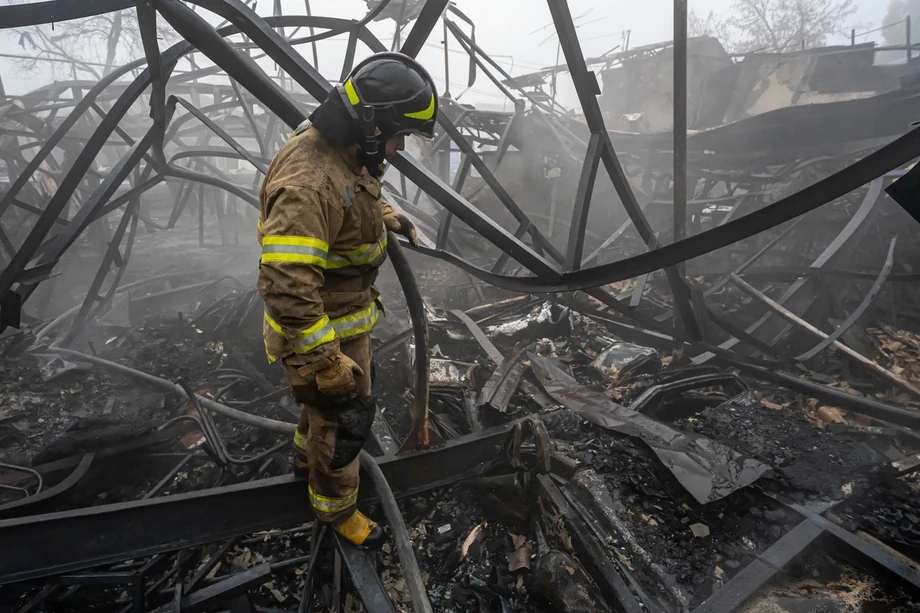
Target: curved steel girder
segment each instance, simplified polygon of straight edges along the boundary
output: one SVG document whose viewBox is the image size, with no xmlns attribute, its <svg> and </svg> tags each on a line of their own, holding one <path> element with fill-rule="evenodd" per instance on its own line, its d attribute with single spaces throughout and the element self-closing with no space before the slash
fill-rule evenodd
<svg viewBox="0 0 920 613">
<path fill-rule="evenodd" d="M 52 0 L 48 1 L 6 6 L 0 9 L 0 29 L 7 29 L 58 22 L 89 17 L 109 12 L 127 9 L 135 6 L 134 0 Z"/>
<path fill-rule="evenodd" d="M 285 26 L 302 27 L 328 28 L 327 32 L 297 39 L 290 39 L 286 42 L 292 46 L 309 43 L 356 31 L 359 40 L 372 49 L 379 44 L 379 40 L 365 27 L 370 20 L 363 19 L 358 21 L 326 16 L 311 16 L 291 15 L 284 18 L 291 18 L 292 22 Z M 237 43 L 237 48 L 261 48 L 256 43 Z M 379 8 L 388 4 L 390 0 L 385 0 L 371 12 L 375 12 Z"/>
<path fill-rule="evenodd" d="M 207 174 L 194 171 L 174 165 L 170 161 L 167 165 L 166 170 L 164 174 L 168 177 L 174 177 L 214 186 L 229 192 L 245 201 L 257 209 L 259 208 L 259 200 L 250 192 L 231 182 L 223 180 Z"/>
<path fill-rule="evenodd" d="M 240 0 L 189 0 L 193 3 L 217 14 L 239 28 L 257 45 L 268 53 L 278 66 L 302 86 L 318 101 L 323 101 L 331 88 L 327 80 L 286 42 L 269 24 Z M 178 0 L 164 0 L 158 4 L 158 9 L 177 31 L 182 24 L 173 23 L 167 13 L 171 13 L 174 17 L 185 18 L 189 24 L 202 21 L 198 15 L 186 7 L 182 10 Z M 213 33 L 213 28 L 204 28 L 196 27 L 192 34 L 201 42 L 208 42 L 209 36 L 208 29 Z M 276 111 L 279 116 L 294 127 L 304 120 L 294 122 Z M 265 95 L 265 91 L 254 92 L 252 88 L 246 87 L 254 95 Z M 199 46 L 199 50 L 207 55 L 206 51 Z M 212 43 L 219 42 L 211 38 Z M 220 43 L 227 44 L 221 38 Z M 194 22 L 190 16 L 197 18 Z"/>
<path fill-rule="evenodd" d="M 864 297 L 860 304 L 853 311 L 833 332 L 811 349 L 796 357 L 795 360 L 804 361 L 810 359 L 831 345 L 850 328 L 872 303 L 884 284 L 893 265 L 893 259 L 897 237 L 891 239 L 889 250 L 885 262 L 869 292 Z"/>
<path fill-rule="evenodd" d="M 149 129 L 146 135 L 135 143 L 128 152 L 112 169 L 105 179 L 93 193 L 84 203 L 79 212 L 73 217 L 65 228 L 51 240 L 50 244 L 39 260 L 39 264 L 55 261 L 68 249 L 87 226 L 95 219 L 95 215 L 100 209 L 111 197 L 127 176 L 131 172 L 154 143 L 158 134 L 155 126 Z M 25 291 L 24 296 L 29 296 L 37 285 L 32 285 Z"/>
<path fill-rule="evenodd" d="M 230 135 L 193 105 L 184 99 L 173 96 L 170 96 L 170 100 L 174 100 L 200 121 L 237 152 L 240 156 L 251 164 L 264 175 L 267 171 L 267 166 L 259 161 L 244 148 L 237 143 Z"/>
<path fill-rule="evenodd" d="M 183 149 L 172 156 L 169 160 L 171 163 L 180 159 L 202 157 L 217 157 L 249 161 L 234 149 L 215 147 L 197 147 L 192 149 Z M 256 156 L 259 161 L 266 163 L 270 162 L 271 158 Z"/>
<path fill-rule="evenodd" d="M 132 84 L 104 118 L 76 159 L 49 202 L 45 210 L 10 263 L 0 275 L 0 296 L 5 295 L 15 281 L 17 276 L 33 257 L 41 242 L 53 224 L 53 219 L 58 217 L 81 181 L 86 171 L 122 117 L 146 87 L 149 82 L 149 71 L 145 70 Z M 78 224 L 73 220 L 58 237 L 60 244 L 68 246 L 77 235 Z M 103 191 L 96 190 L 98 194 L 108 199 L 117 186 L 106 185 Z M 170 60 L 166 63 L 170 68 L 178 56 L 175 47 L 165 53 Z M 147 148 L 152 144 L 153 136 L 149 131 L 145 139 Z M 136 153 L 141 140 L 132 148 Z M 108 177 L 113 177 L 115 173 L 114 168 Z M 119 163 L 124 170 L 124 159 Z M 81 212 L 90 208 L 85 205 Z M 139 160 L 141 154 L 136 154 Z"/>
<path fill-rule="evenodd" d="M 10 205 L 10 199 L 14 198 L 28 181 L 39 166 L 43 163 L 60 141 L 96 100 L 98 95 L 117 79 L 130 71 L 143 65 L 144 60 L 137 60 L 117 69 L 95 84 L 42 145 L 40 150 L 29 162 L 25 169 L 13 182 L 0 201 L 0 218 Z M 0 297 L 7 290 L 0 283 Z M 132 86 L 136 89 L 140 76 L 126 90 Z M 137 92 L 131 102 L 141 93 Z M 106 140 L 111 132 L 105 134 Z"/>
<path fill-rule="evenodd" d="M 50 85 L 35 91 L 48 91 L 57 96 L 70 87 L 84 86 L 91 87 L 79 102 L 75 101 L 73 110 L 55 130 L 41 146 L 40 150 L 29 162 L 0 200 L 0 217 L 5 212 L 15 197 L 63 138 L 67 138 L 70 130 L 88 108 L 98 100 L 101 95 L 112 87 L 122 89 L 119 99 L 131 85 L 118 84 L 113 81 L 133 69 L 142 66 L 146 60 L 136 60 L 114 71 L 99 82 L 71 81 Z M 184 80 L 220 73 L 220 68 L 215 66 L 184 73 L 172 79 L 170 83 L 180 83 Z M 301 20 L 297 16 L 270 18 L 270 23 L 277 23 L 281 25 L 292 25 Z M 239 32 L 233 25 L 220 30 L 221 36 L 228 36 Z M 178 43 L 175 47 L 184 46 L 181 56 L 195 49 L 186 43 Z"/>
<path fill-rule="evenodd" d="M 33 496 L 8 503 L 0 506 L 0 517 L 5 518 L 27 515 L 35 511 L 31 507 L 37 506 L 67 491 L 82 479 L 87 474 L 96 456 L 95 451 L 83 455 L 79 463 L 69 476 L 54 486 L 46 489 Z"/>
<path fill-rule="evenodd" d="M 915 133 L 911 133 L 846 169 L 800 192 L 742 218 L 685 240 L 623 261 L 567 274 L 551 284 L 547 291 L 582 288 L 631 277 L 682 261 L 743 239 L 819 206 L 857 187 L 872 177 L 912 159 L 920 152 L 920 140 Z M 490 275 L 494 278 L 510 280 L 526 291 L 534 291 L 546 281 L 530 277 L 519 278 Z"/>
<path fill-rule="evenodd" d="M 589 288 L 637 276 L 660 268 L 656 263 L 662 260 L 669 266 L 739 241 L 810 211 L 861 186 L 864 177 L 870 177 L 866 182 L 877 180 L 880 191 L 881 179 L 876 179 L 920 154 L 920 130 L 914 130 L 853 165 L 807 188 L 736 220 L 673 244 L 617 262 L 563 275 L 559 282 L 549 282 L 533 277 L 516 277 L 496 274 L 479 268 L 453 254 L 424 247 L 412 248 L 422 253 L 448 261 L 486 282 L 503 289 L 525 293 L 549 293 Z M 706 241 L 699 238 L 717 236 L 718 242 L 706 248 Z M 823 255 L 812 265 L 819 268 L 826 259 Z M 739 235 L 735 238 L 729 230 L 740 228 Z M 833 247 L 826 257 L 838 249 Z"/>
<path fill-rule="evenodd" d="M 127 268 L 133 249 L 139 216 L 138 211 L 140 200 L 138 195 L 126 209 L 104 255 L 78 313 L 75 317 L 66 336 L 62 342 L 62 346 L 69 347 L 75 337 L 86 321 L 95 316 L 113 297 Z M 111 271 L 111 266 L 114 262 L 116 266 L 113 279 L 104 295 L 100 295 L 99 291 Z M 130 228 L 123 252 L 119 250 L 129 223 Z"/>
<path fill-rule="evenodd" d="M 161 0 L 158 9 L 177 31 L 195 44 L 207 56 L 293 128 L 306 118 L 300 110 L 283 97 L 276 96 L 270 87 L 265 87 L 269 80 L 255 73 L 240 56 L 232 51 L 225 41 L 215 36 L 213 28 L 195 13 L 175 0 Z M 406 177 L 429 191 L 433 190 L 442 194 L 439 202 L 497 246 L 544 279 L 555 279 L 560 274 L 551 264 L 488 217 L 460 197 L 437 177 L 403 151 L 392 162 Z M 286 46 L 284 40 L 268 26 L 267 22 L 238 0 L 194 0 L 197 4 L 212 11 L 236 25 L 255 42 L 296 81 L 317 99 L 324 99 L 331 86 L 320 74 L 292 49 Z M 384 49 L 378 41 L 375 51 Z"/>
<path fill-rule="evenodd" d="M 95 192 L 100 198 L 92 203 L 91 207 L 84 206 L 82 210 L 87 212 L 88 218 L 75 220 L 59 235 L 51 240 L 51 247 L 41 245 L 42 240 L 78 186 L 87 169 L 136 99 L 150 83 L 150 69 L 143 71 L 122 93 L 89 139 L 20 249 L 0 274 L 0 297 L 4 296 L 10 289 L 18 276 L 40 247 L 55 253 L 54 245 L 69 246 L 85 225 L 99 216 L 93 213 L 111 196 L 115 186 L 107 183 Z M 30 163 L 30 170 L 20 175 L 14 185 L 20 182 L 24 183 L 86 109 L 90 106 L 97 95 L 117 78 L 132 69 L 140 66 L 147 60 L 137 60 L 116 70 L 96 84 L 53 134 Z M 195 49 L 188 41 L 181 41 L 161 53 L 161 61 L 168 76 L 178 59 Z M 232 25 L 211 32 L 223 42 L 222 38 L 239 32 L 238 28 Z M 4 203 L 12 197 L 13 185 L 0 202 L 0 214 L 5 210 Z M 269 18 L 269 22 L 285 26 L 287 17 Z M 43 256 L 42 262 L 55 259 L 60 254 L 49 257 L 47 250 Z M 220 68 L 213 67 L 200 71 L 214 73 L 219 72 Z M 25 291 L 29 296 L 38 285 L 32 285 Z M 185 177 L 200 181 L 196 172 Z M 252 195 L 242 196 L 251 204 Z M 218 179 L 217 187 L 227 188 Z M 114 179 L 114 168 L 108 177 Z M 122 164 L 123 176 L 127 174 Z M 186 173 L 181 168 L 178 173 Z"/>
<path fill-rule="evenodd" d="M 439 190 L 446 197 L 439 200 L 441 204 L 529 269 L 545 279 L 557 278 L 559 274 L 552 265 L 531 249 L 455 193 L 437 177 L 403 151 L 392 164 L 409 179 L 420 185 L 424 182 L 431 189 Z M 285 46 L 285 41 L 248 7 L 237 0 L 192 0 L 197 4 L 214 12 L 239 27 L 296 81 L 318 100 L 324 99 L 331 86 L 321 75 L 291 48 Z M 197 45 L 204 43 L 209 49 L 198 48 L 249 90 L 251 94 L 259 98 L 293 128 L 306 118 L 299 110 L 291 116 L 291 109 L 250 80 L 253 77 L 235 54 L 227 54 L 226 42 L 216 40 L 209 32 L 214 30 L 192 11 L 178 4 L 177 0 L 165 0 L 159 4 L 162 13 L 165 8 L 171 15 L 163 15 L 178 30 Z M 386 50 L 379 42 L 370 48 L 375 51 Z"/>
<path fill-rule="evenodd" d="M 835 266 L 845 255 L 844 247 L 852 245 L 864 232 L 876 209 L 883 183 L 883 176 L 873 180 L 861 205 L 844 228 L 814 261 L 811 267 L 816 270 Z M 810 290 L 814 277 L 803 276 L 791 284 L 777 301 L 796 314 L 801 315 L 813 304 L 816 295 Z M 768 311 L 744 331 L 750 335 L 761 332 L 768 323 L 767 334 L 772 336 L 765 342 L 772 347 L 791 329 L 791 325 L 772 316 L 774 312 Z M 741 341 L 737 338 L 733 338 L 719 345 L 722 350 L 729 350 Z M 694 358 L 694 363 L 704 363 L 714 356 L 709 353 L 705 353 Z"/>
<path fill-rule="evenodd" d="M 186 44 L 195 48 L 213 60 L 213 55 L 233 64 L 233 72 L 229 71 L 219 62 L 214 63 L 224 70 L 241 85 L 258 98 L 271 110 L 290 126 L 296 126 L 305 119 L 304 114 L 283 89 L 265 75 L 261 68 L 247 55 L 236 53 L 224 38 L 227 34 L 217 31 L 187 6 L 176 0 L 160 0 L 157 5 L 157 10 L 172 27 L 187 40 Z M 232 22 L 234 29 L 238 27 L 255 41 L 275 38 L 284 41 L 261 19 L 262 28 L 256 30 L 257 38 L 251 34 L 254 30 L 233 11 L 213 11 Z M 202 3 L 209 10 L 215 9 Z"/>
<path fill-rule="evenodd" d="M 549 283 L 536 277 L 508 277 L 487 273 L 467 264 L 463 267 L 483 280 L 514 291 L 550 292 L 583 289 L 611 283 L 670 266 L 699 256 L 740 241 L 811 211 L 864 185 L 903 165 L 920 155 L 920 129 L 914 129 L 848 167 L 802 190 L 740 218 L 672 244 L 616 262 L 565 274 L 557 282 Z M 458 258 L 451 256 L 450 261 L 457 263 Z"/>
</svg>

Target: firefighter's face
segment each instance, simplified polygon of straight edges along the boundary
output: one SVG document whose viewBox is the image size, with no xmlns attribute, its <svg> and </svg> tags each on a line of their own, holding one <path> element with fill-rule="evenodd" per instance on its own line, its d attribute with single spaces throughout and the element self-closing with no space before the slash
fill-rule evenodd
<svg viewBox="0 0 920 613">
<path fill-rule="evenodd" d="M 388 138 L 385 144 L 385 153 L 387 157 L 395 155 L 398 151 L 403 151 L 405 147 L 405 135 L 401 134 Z"/>
</svg>

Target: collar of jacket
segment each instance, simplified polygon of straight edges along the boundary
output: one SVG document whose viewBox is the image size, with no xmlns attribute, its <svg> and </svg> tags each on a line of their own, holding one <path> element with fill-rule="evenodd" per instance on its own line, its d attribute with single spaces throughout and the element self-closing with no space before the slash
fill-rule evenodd
<svg viewBox="0 0 920 613">
<path fill-rule="evenodd" d="M 343 160 L 354 173 L 359 176 L 367 172 L 363 164 L 360 163 L 357 156 L 357 145 L 353 145 L 345 146 L 333 143 L 334 146 L 338 151 Z"/>
<path fill-rule="evenodd" d="M 359 176 L 366 172 L 365 166 L 359 162 L 357 155 L 357 144 L 347 145 L 343 145 L 336 141 L 328 137 L 316 126 L 311 123 L 306 126 L 306 130 L 315 130 L 319 137 L 326 141 L 330 147 L 336 150 L 339 154 L 341 158 L 352 172 Z"/>
</svg>

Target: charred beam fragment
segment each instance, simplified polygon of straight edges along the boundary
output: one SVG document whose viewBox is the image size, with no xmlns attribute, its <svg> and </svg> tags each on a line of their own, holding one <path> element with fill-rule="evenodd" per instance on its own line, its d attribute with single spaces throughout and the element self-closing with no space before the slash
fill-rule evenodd
<svg viewBox="0 0 920 613">
<path fill-rule="evenodd" d="M 236 485 L 136 502 L 122 503 L 0 521 L 0 536 L 6 554 L 0 560 L 0 584 L 28 580 L 208 543 L 271 528 L 281 528 L 302 523 L 308 510 L 304 503 L 306 482 L 289 475 Z M 379 464 L 394 492 L 399 496 L 412 495 L 480 474 L 501 456 L 504 442 L 515 421 L 505 425 L 450 441 L 437 450 L 381 459 Z M 43 547 L 34 547 L 37 542 L 45 543 Z"/>
</svg>

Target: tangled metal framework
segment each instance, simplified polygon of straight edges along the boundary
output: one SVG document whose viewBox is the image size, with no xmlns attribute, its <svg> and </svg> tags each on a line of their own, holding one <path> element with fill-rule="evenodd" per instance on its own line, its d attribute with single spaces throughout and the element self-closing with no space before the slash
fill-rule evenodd
<svg viewBox="0 0 920 613">
<path fill-rule="evenodd" d="M 821 105 L 822 129 L 834 133 L 824 150 L 798 146 L 820 138 L 813 128 L 814 109 L 783 109 L 688 137 L 679 120 L 672 138 L 608 132 L 598 100 L 599 84 L 583 55 L 566 0 L 547 0 L 584 117 L 576 120 L 505 72 L 462 27 L 473 23 L 447 0 L 426 0 L 399 49 L 415 56 L 439 19 L 470 58 L 470 80 L 483 73 L 512 103 L 513 112 L 480 111 L 445 97 L 439 117 L 440 134 L 433 143 L 395 157 L 385 183 L 389 199 L 415 218 L 426 236 L 418 251 L 451 262 L 483 281 L 508 290 L 536 293 L 582 290 L 636 322 L 636 326 L 594 315 L 626 339 L 668 349 L 684 342 L 700 364 L 716 355 L 750 375 L 915 429 L 917 413 L 763 368 L 750 358 L 740 361 L 737 345 L 777 358 L 773 346 L 793 325 L 769 312 L 743 330 L 706 304 L 707 297 L 745 272 L 793 231 L 806 213 L 838 199 L 853 208 L 840 232 L 806 268 L 767 271 L 790 282 L 778 301 L 789 314 L 802 315 L 815 301 L 821 276 L 832 274 L 873 224 L 885 182 L 904 174 L 896 169 L 920 155 L 920 131 L 904 132 L 903 116 L 915 113 L 917 92 L 905 90 L 867 100 Z M 189 0 L 227 20 L 217 30 L 180 0 L 56 0 L 0 8 L 0 27 L 9 28 L 75 19 L 117 10 L 136 9 L 146 57 L 117 69 L 98 82 L 66 81 L 0 103 L 0 154 L 11 180 L 0 202 L 0 328 L 23 324 L 22 306 L 85 231 L 103 260 L 62 344 L 66 344 L 116 295 L 140 224 L 155 230 L 173 229 L 190 209 L 197 206 L 199 238 L 204 239 L 206 203 L 212 205 L 225 243 L 230 240 L 224 218 L 245 216 L 263 173 L 287 132 L 305 119 L 308 108 L 326 96 L 331 84 L 294 47 L 343 34 L 349 38 L 339 79 L 353 67 L 359 41 L 374 52 L 387 49 L 367 28 L 392 2 L 381 0 L 359 21 L 297 14 L 260 17 L 241 0 Z M 21 508 L 0 521 L 0 538 L 7 554 L 0 562 L 0 584 L 59 576 L 51 583 L 132 585 L 135 610 L 145 610 L 143 573 L 82 570 L 303 521 L 302 484 L 289 476 L 242 485 L 48 515 L 23 516 Z M 911 586 L 920 587 L 916 571 L 876 544 L 869 544 L 808 509 L 785 503 L 804 519 L 696 610 L 700 612 L 735 610 L 779 570 L 823 538 L 843 548 L 852 559 L 895 575 Z M 480 473 L 505 451 L 513 422 L 449 441 L 436 450 L 408 455 L 389 454 L 377 462 L 398 496 L 427 491 Z M 576 168 L 571 213 L 565 217 L 515 198 L 500 177 L 510 153 L 525 155 L 536 132 L 561 165 Z M 590 547 L 590 528 L 565 499 L 566 492 L 541 475 L 540 480 L 583 545 L 584 555 L 604 593 L 630 611 L 642 610 L 602 551 Z M 686 281 L 682 263 L 776 227 L 778 234 L 706 292 Z M 388 603 L 369 556 L 341 547 L 342 556 L 365 602 Z M 795 359 L 806 360 L 832 345 L 871 303 L 891 272 L 895 241 L 866 298 L 835 331 Z M 678 20 L 675 39 L 676 117 L 686 110 L 686 33 Z M 674 300 L 650 316 L 643 290 L 651 272 L 664 269 Z M 267 569 L 255 567 L 213 588 L 216 600 L 265 580 Z M 166 223 L 158 223 L 141 204 L 163 183 L 169 183 L 171 204 Z M 770 132 L 790 145 L 764 156 L 738 146 L 749 134 Z M 600 199 L 622 202 L 626 218 L 605 218 L 612 228 L 591 226 Z M 163 18 L 185 39 L 162 52 L 157 45 L 157 20 Z M 829 174 L 808 187 L 770 203 L 773 187 Z M 709 206 L 712 228 L 684 238 L 688 213 L 698 220 Z M 610 262 L 633 231 L 648 251 Z M 81 478 L 93 460 L 82 460 L 71 478 L 33 498 L 50 498 Z M 603 285 L 638 276 L 636 287 L 628 296 L 613 296 Z M 662 224 L 652 215 L 665 207 L 675 241 L 661 245 Z M 722 328 L 730 338 L 716 347 L 707 333 L 710 323 Z M 255 60 L 264 56 L 279 65 L 279 77 L 271 78 Z M 224 160 L 245 161 L 255 172 L 233 173 Z M 554 241 L 554 224 L 567 231 L 561 249 Z M 192 58 L 202 53 L 215 65 L 201 69 Z M 868 113 L 874 120 L 855 125 L 852 112 Z M 706 162 L 688 173 L 687 157 Z M 119 539 L 108 538 L 111 526 L 120 526 Z M 176 66 L 187 59 L 191 68 L 180 73 Z M 224 74 L 226 83 L 206 80 Z"/>
<path fill-rule="evenodd" d="M 480 280 L 507 290 L 534 293 L 583 290 L 653 332 L 689 342 L 705 341 L 702 322 L 711 321 L 733 336 L 723 349 L 742 341 L 765 352 L 789 326 L 769 315 L 744 332 L 712 311 L 680 272 L 680 264 L 779 226 L 874 181 L 856 215 L 811 268 L 832 268 L 870 223 L 884 175 L 920 155 L 920 132 L 889 126 L 852 138 L 898 138 L 878 149 L 866 146 L 844 157 L 772 155 L 770 172 L 751 164 L 751 172 L 699 171 L 687 181 L 687 154 L 709 153 L 709 168 L 736 156 L 724 143 L 732 140 L 733 125 L 686 139 L 685 123 L 673 132 L 674 169 L 664 169 L 659 153 L 672 147 L 656 135 L 626 135 L 608 132 L 598 100 L 599 84 L 585 60 L 566 0 L 547 0 L 583 115 L 578 122 L 562 116 L 558 107 L 517 82 L 462 29 L 472 21 L 446 0 L 426 1 L 400 48 L 415 57 L 439 19 L 470 58 L 470 83 L 481 72 L 513 103 L 513 113 L 481 112 L 445 97 L 438 118 L 440 136 L 415 154 L 403 152 L 393 159 L 386 183 L 391 200 L 416 218 L 431 237 L 417 250 L 455 264 Z M 382 0 L 360 20 L 298 15 L 259 16 L 241 0 L 191 0 L 191 4 L 219 15 L 228 24 L 216 29 L 180 0 L 55 0 L 0 8 L 0 23 L 7 28 L 87 17 L 114 10 L 136 8 L 146 56 L 112 72 L 97 83 L 61 82 L 7 102 L 2 110 L 3 157 L 12 180 L 0 201 L 0 257 L 6 264 L 0 276 L 0 329 L 21 324 L 23 304 L 85 230 L 105 223 L 97 241 L 103 260 L 71 327 L 69 339 L 111 299 L 125 270 L 139 221 L 158 230 L 173 228 L 197 196 L 200 237 L 205 232 L 205 200 L 213 200 L 216 217 L 241 216 L 239 202 L 257 207 L 256 187 L 285 131 L 304 120 L 310 105 L 325 98 L 331 84 L 293 47 L 347 33 L 348 41 L 341 76 L 352 68 L 359 41 L 374 52 L 387 50 L 367 27 L 390 3 Z M 570 217 L 558 225 L 569 228 L 562 249 L 554 245 L 551 234 L 556 212 L 550 211 L 548 236 L 539 213 L 519 204 L 497 177 L 508 150 L 526 148 L 526 134 L 540 130 L 564 158 L 580 167 Z M 602 163 L 612 191 L 600 194 L 622 203 L 628 219 L 606 237 L 593 235 L 588 226 Z M 650 317 L 637 310 L 649 272 L 665 270 L 678 317 Z M 768 205 L 764 185 L 782 182 L 821 163 L 837 164 L 835 173 Z M 143 195 L 166 180 L 174 191 L 175 203 L 164 226 L 144 216 Z M 715 227 L 684 238 L 688 207 L 728 205 Z M 802 128 L 803 109 L 784 109 L 747 120 L 755 133 L 788 124 Z M 675 41 L 676 119 L 685 108 L 687 46 L 677 27 Z M 674 241 L 663 246 L 648 216 L 650 208 L 673 204 Z M 810 276 L 792 284 L 781 302 L 798 314 L 815 298 Z M 625 235 L 632 228 L 648 250 L 618 261 L 599 263 Z M 488 243 L 486 265 L 468 256 L 454 218 Z M 888 108 L 910 109 L 917 94 L 898 92 L 873 102 L 878 115 L 899 116 Z M 170 24 L 185 39 L 161 52 L 156 40 L 158 17 Z M 613 297 L 602 285 L 639 276 L 639 285 L 628 302 Z M 220 167 L 219 159 L 244 160 L 257 171 L 237 181 Z M 830 121 L 850 121 L 843 102 L 821 109 Z M 481 191 L 488 191 L 501 207 L 493 212 L 470 201 Z M 273 79 L 253 60 L 267 56 L 279 66 L 279 79 Z M 138 101 L 147 101 L 151 122 L 131 110 Z M 642 177 L 642 204 L 626 173 Z M 215 66 L 197 68 L 193 54 L 203 53 Z M 204 78 L 225 73 L 229 85 L 209 83 Z M 460 153 L 460 163 L 451 182 L 451 153 Z M 178 62 L 189 59 L 191 70 L 176 72 Z M 106 171 L 99 166 L 99 159 L 118 160 Z M 523 274 L 506 274 L 511 259 Z M 482 181 L 468 190 L 473 169 Z M 588 241 L 597 247 L 585 255 Z M 307 27 L 312 35 L 297 37 Z"/>
</svg>

